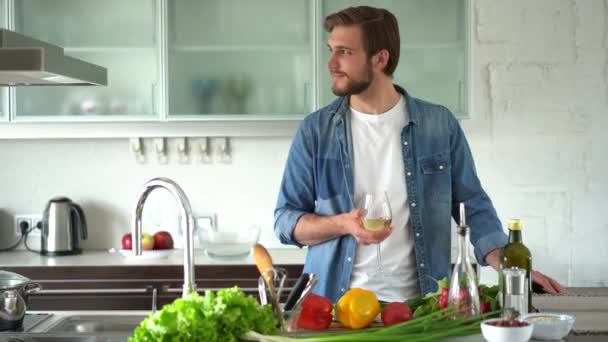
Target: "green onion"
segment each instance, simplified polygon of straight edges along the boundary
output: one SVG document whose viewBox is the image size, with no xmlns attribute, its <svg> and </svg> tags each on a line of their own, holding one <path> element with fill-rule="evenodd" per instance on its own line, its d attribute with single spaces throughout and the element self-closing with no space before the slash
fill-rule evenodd
<svg viewBox="0 0 608 342">
<path fill-rule="evenodd" d="M 406 340 L 409 342 L 427 342 L 449 337 L 464 336 L 480 333 L 480 322 L 487 318 L 492 317 L 502 311 L 498 310 L 484 314 L 455 320 L 446 318 L 455 313 L 453 309 L 448 308 L 425 316 L 391 326 L 387 327 L 358 330 L 322 333 L 313 336 L 293 337 L 269 336 L 257 334 L 247 334 L 244 339 L 267 342 L 327 342 L 360 341 L 365 342 L 374 341 L 381 342 L 402 341 Z"/>
</svg>

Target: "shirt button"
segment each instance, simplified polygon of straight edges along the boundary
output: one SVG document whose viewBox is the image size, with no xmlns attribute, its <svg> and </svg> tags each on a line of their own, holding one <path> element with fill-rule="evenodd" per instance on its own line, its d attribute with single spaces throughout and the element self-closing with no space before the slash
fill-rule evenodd
<svg viewBox="0 0 608 342">
<path fill-rule="evenodd" d="M 404 145 L 406 145 L 407 147 L 408 144 L 407 140 L 406 142 L 405 140 Z"/>
<path fill-rule="evenodd" d="M 414 202 L 412 203 L 411 204 L 412 207 L 416 207 L 416 203 Z"/>
<path fill-rule="evenodd" d="M 416 235 L 415 233 L 416 237 L 420 237 L 420 233 L 416 233 Z"/>
<path fill-rule="evenodd" d="M 345 292 L 345 288 L 341 288 L 341 292 Z"/>
<path fill-rule="evenodd" d="M 420 267 L 424 267 L 424 263 L 422 263 L 421 262 Z"/>
<path fill-rule="evenodd" d="M 350 258 L 352 257 L 348 257 L 347 260 L 347 262 L 351 262 L 352 259 Z"/>
<path fill-rule="evenodd" d="M 407 172 L 407 176 L 411 176 L 413 174 L 411 172 Z"/>
<path fill-rule="evenodd" d="M 443 170 L 444 168 L 443 164 L 442 166 L 441 164 L 439 167 L 440 170 Z"/>
</svg>

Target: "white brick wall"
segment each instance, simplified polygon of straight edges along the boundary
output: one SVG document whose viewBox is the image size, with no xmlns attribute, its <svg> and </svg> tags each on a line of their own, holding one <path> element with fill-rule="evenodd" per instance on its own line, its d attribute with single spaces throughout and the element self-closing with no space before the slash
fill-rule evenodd
<svg viewBox="0 0 608 342">
<path fill-rule="evenodd" d="M 474 5 L 474 112 L 471 119 L 461 122 L 471 144 L 480 176 L 503 221 L 511 217 L 521 217 L 526 225 L 525 242 L 533 251 L 535 266 L 569 285 L 608 286 L 608 171 L 608 0 L 475 0 Z M 214 211 L 219 214 L 220 226 L 241 227 L 256 223 L 263 227 L 262 241 L 269 246 L 279 246 L 272 232 L 272 213 L 290 139 L 233 139 L 234 164 L 182 165 L 175 162 L 164 166 L 153 163 L 137 166 L 130 155 L 127 140 L 49 141 L 0 141 L 0 227 L 10 214 L 41 211 L 46 200 L 55 195 L 66 194 L 83 203 L 88 211 L 92 240 L 85 242 L 86 247 L 106 248 L 117 245 L 121 234 L 129 229 L 131 208 L 134 194 L 144 181 L 155 176 L 167 176 L 175 179 L 185 188 L 196 212 Z M 170 228 L 175 225 L 174 207 L 163 202 L 162 194 L 145 214 L 144 222 Z M 0 246 L 11 238 L 0 230 Z"/>
<path fill-rule="evenodd" d="M 608 165 L 608 86 L 608 0 L 554 1 L 497 1 L 477 0 L 475 4 L 475 113 L 472 120 L 463 123 L 474 150 L 480 175 L 492 196 L 501 218 L 521 217 L 525 224 L 524 240 L 533 252 L 534 266 L 569 285 L 608 285 L 608 262 L 608 221 L 600 214 L 608 203 L 607 183 L 604 171 Z"/>
</svg>

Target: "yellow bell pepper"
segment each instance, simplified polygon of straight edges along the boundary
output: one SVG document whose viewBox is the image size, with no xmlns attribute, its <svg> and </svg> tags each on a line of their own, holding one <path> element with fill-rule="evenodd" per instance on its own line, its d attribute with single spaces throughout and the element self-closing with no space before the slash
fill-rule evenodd
<svg viewBox="0 0 608 342">
<path fill-rule="evenodd" d="M 376 295 L 373 292 L 359 288 L 352 288 L 342 296 L 338 302 L 337 307 L 337 319 L 343 325 L 352 329 L 358 329 L 366 327 L 373 322 L 380 312 L 380 305 Z"/>
</svg>

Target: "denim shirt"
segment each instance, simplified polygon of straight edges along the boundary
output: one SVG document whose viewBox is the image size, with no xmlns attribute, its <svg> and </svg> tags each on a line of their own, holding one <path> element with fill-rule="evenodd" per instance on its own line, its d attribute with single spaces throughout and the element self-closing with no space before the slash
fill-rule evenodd
<svg viewBox="0 0 608 342">
<path fill-rule="evenodd" d="M 486 266 L 485 256 L 494 249 L 502 247 L 508 242 L 490 198 L 483 189 L 477 176 L 471 152 L 461 127 L 451 112 L 446 108 L 409 96 L 405 90 L 397 86 L 397 90 L 405 96 L 409 121 L 401 131 L 401 142 L 405 174 L 393 176 L 405 177 L 411 224 L 415 241 L 415 254 L 419 283 L 422 294 L 437 290 L 436 280 L 450 275 L 451 263 L 451 218 L 459 219 L 458 204 L 464 201 L 466 208 L 466 220 L 471 229 L 471 240 L 478 263 Z M 350 109 L 347 97 L 340 97 L 331 104 L 307 116 L 298 128 L 291 147 L 286 164 L 275 211 L 275 233 L 282 243 L 303 247 L 294 238 L 294 230 L 299 219 L 305 214 L 312 213 L 321 216 L 331 216 L 351 211 L 354 207 L 353 148 L 350 124 Z M 335 302 L 348 290 L 356 251 L 356 240 L 349 234 L 321 243 L 309 246 L 303 272 L 315 273 L 319 280 L 315 293 L 325 296 Z"/>
</svg>

